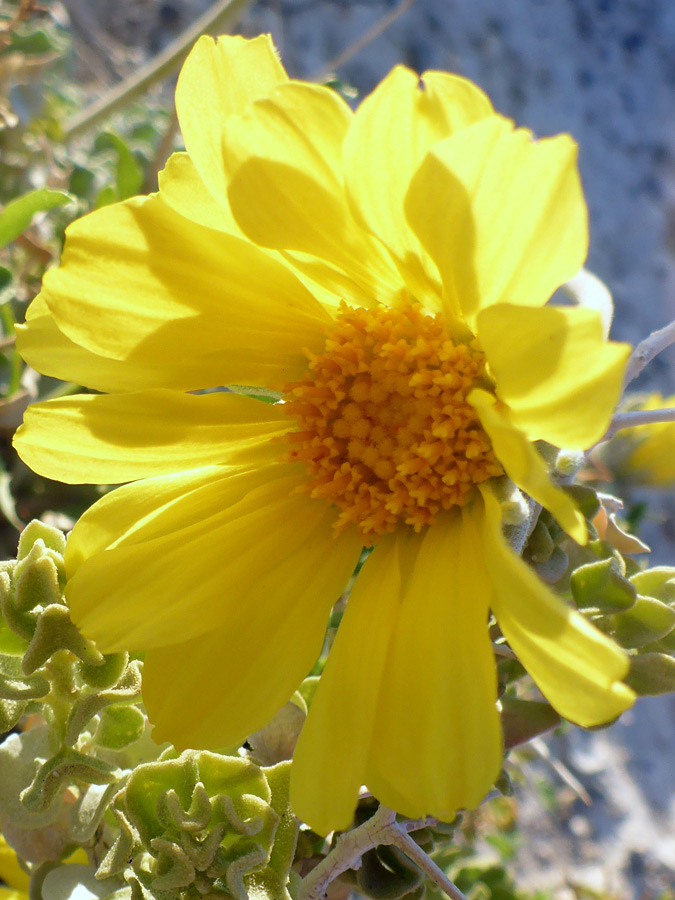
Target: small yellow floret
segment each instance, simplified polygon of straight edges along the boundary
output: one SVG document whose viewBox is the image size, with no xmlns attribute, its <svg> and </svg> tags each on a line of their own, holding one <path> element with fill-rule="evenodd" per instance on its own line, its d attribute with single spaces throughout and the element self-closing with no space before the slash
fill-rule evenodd
<svg viewBox="0 0 675 900">
<path fill-rule="evenodd" d="M 312 356 L 304 379 L 285 386 L 285 411 L 298 419 L 298 430 L 290 433 L 289 460 L 305 462 L 309 475 L 306 486 L 312 497 L 322 498 L 341 509 L 336 528 L 356 524 L 366 541 L 394 530 L 400 522 L 419 530 L 432 523 L 440 510 L 467 503 L 474 485 L 504 473 L 467 397 L 474 386 L 488 386 L 483 353 L 476 347 L 452 342 L 440 318 L 427 316 L 416 305 L 400 309 L 351 309 L 343 306 L 322 355 Z"/>
</svg>

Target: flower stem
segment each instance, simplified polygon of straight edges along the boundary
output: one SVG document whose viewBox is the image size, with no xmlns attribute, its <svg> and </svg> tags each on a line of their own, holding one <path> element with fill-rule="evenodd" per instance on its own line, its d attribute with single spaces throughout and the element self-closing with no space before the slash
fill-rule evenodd
<svg viewBox="0 0 675 900">
<path fill-rule="evenodd" d="M 335 847 L 302 881 L 299 900 L 321 900 L 325 895 L 327 886 L 341 874 L 351 868 L 357 867 L 364 853 L 381 843 L 384 832 L 395 820 L 395 812 L 381 805 L 373 816 L 361 825 L 341 835 L 338 839 Z"/>
<path fill-rule="evenodd" d="M 69 141 L 111 114 L 144 92 L 153 84 L 163 79 L 177 69 L 187 56 L 195 40 L 204 33 L 219 32 L 232 25 L 239 16 L 251 4 L 253 0 L 218 0 L 183 33 L 152 60 L 71 119 L 64 127 L 63 137 L 64 141 Z"/>
<path fill-rule="evenodd" d="M 624 381 L 624 388 L 639 375 L 649 362 L 665 349 L 675 343 L 675 320 L 664 327 L 652 333 L 637 345 L 629 360 Z"/>
<path fill-rule="evenodd" d="M 336 56 L 331 59 L 318 71 L 312 76 L 312 80 L 319 82 L 324 80 L 349 61 L 382 34 L 404 13 L 412 6 L 415 0 L 401 0 L 398 5 L 391 10 L 380 19 L 368 30 Z"/>
<path fill-rule="evenodd" d="M 358 868 L 363 855 L 374 847 L 384 845 L 395 845 L 453 900 L 468 900 L 465 896 L 448 878 L 432 859 L 418 846 L 408 833 L 436 824 L 437 820 L 430 818 L 397 822 L 395 811 L 380 805 L 374 815 L 364 823 L 339 837 L 333 850 L 303 879 L 298 900 L 321 900 L 325 897 L 329 884 L 349 868 Z"/>
<path fill-rule="evenodd" d="M 675 421 L 675 408 L 662 408 L 664 409 L 646 410 L 638 410 L 615 414 L 608 430 L 600 441 L 602 442 L 607 440 L 614 435 L 617 431 L 637 426 Z"/>
<path fill-rule="evenodd" d="M 394 844 L 432 880 L 452 900 L 468 900 L 465 896 L 440 868 L 413 839 L 396 824 L 390 826 L 390 838 L 388 842 Z"/>
</svg>

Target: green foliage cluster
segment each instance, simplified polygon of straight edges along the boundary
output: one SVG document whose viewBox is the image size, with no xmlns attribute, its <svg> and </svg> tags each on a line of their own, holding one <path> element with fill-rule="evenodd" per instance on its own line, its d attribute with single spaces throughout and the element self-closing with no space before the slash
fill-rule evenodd
<svg viewBox="0 0 675 900">
<path fill-rule="evenodd" d="M 22 532 L 17 557 L 0 567 L 0 729 L 7 731 L 32 714 L 34 726 L 11 735 L 0 745 L 0 830 L 24 861 L 32 864 L 32 888 L 37 897 L 46 890 L 59 900 L 59 890 L 68 888 L 69 881 L 49 875 L 77 845 L 86 848 L 92 862 L 101 860 L 91 871 L 104 885 L 102 896 L 126 891 L 133 900 L 197 900 L 206 893 L 244 900 L 251 896 L 275 900 L 290 900 L 288 886 L 299 827 L 288 802 L 290 762 L 264 768 L 242 757 L 157 747 L 150 738 L 140 696 L 142 663 L 125 653 L 104 656 L 73 626 L 63 593 L 65 537 L 61 532 L 35 520 Z M 53 838 L 45 848 L 45 829 Z"/>
<path fill-rule="evenodd" d="M 19 2 L 8 4 L 0 14 L 0 514 L 0 557 L 12 555 L 18 529 L 48 509 L 75 520 L 101 493 L 96 489 L 85 486 L 71 489 L 39 479 L 16 458 L 9 443 L 28 403 L 75 391 L 79 386 L 66 385 L 28 370 L 14 348 L 15 325 L 23 321 L 27 305 L 38 292 L 45 270 L 58 261 L 67 227 L 73 220 L 94 209 L 156 188 L 156 172 L 175 145 L 170 90 L 152 92 L 129 102 L 123 112 L 111 118 L 104 129 L 92 129 L 71 137 L 69 122 L 91 99 L 77 84 L 78 67 L 82 65 L 71 34 L 49 10 L 36 9 L 26 21 L 12 21 L 19 8 Z"/>
<path fill-rule="evenodd" d="M 565 488 L 573 493 L 586 517 L 591 539 L 586 547 L 572 546 L 548 512 L 542 512 L 525 548 L 524 556 L 544 579 L 548 581 L 598 628 L 610 636 L 628 652 L 632 666 L 626 682 L 640 695 L 654 695 L 672 692 L 675 686 L 675 568 L 664 566 L 644 570 L 632 557 L 648 549 L 638 540 L 620 529 L 611 513 L 606 518 L 605 536 L 601 539 L 593 522 L 601 507 L 601 500 L 610 508 L 621 507 L 621 501 L 609 495 L 603 495 L 584 484 Z"/>
</svg>

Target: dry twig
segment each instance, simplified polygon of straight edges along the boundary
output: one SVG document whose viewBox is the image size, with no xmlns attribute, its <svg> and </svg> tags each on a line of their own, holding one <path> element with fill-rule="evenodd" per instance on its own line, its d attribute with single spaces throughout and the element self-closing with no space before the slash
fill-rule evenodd
<svg viewBox="0 0 675 900">
<path fill-rule="evenodd" d="M 675 320 L 664 327 L 652 333 L 637 345 L 629 360 L 624 381 L 624 388 L 640 374 L 646 366 L 650 362 L 660 353 L 675 342 Z"/>
<path fill-rule="evenodd" d="M 402 15 L 412 6 L 415 0 L 402 0 L 397 6 L 381 18 L 359 38 L 324 65 L 320 71 L 312 76 L 313 81 L 323 81 L 332 73 L 349 61 L 382 34 Z"/>
<path fill-rule="evenodd" d="M 437 820 L 430 818 L 397 823 L 395 811 L 381 805 L 374 815 L 361 825 L 343 834 L 338 838 L 335 848 L 303 879 L 300 891 L 300 900 L 322 900 L 331 882 L 348 869 L 358 867 L 364 854 L 377 846 L 395 845 L 453 900 L 466 900 L 465 896 L 410 836 L 410 832 L 437 824 Z"/>
</svg>

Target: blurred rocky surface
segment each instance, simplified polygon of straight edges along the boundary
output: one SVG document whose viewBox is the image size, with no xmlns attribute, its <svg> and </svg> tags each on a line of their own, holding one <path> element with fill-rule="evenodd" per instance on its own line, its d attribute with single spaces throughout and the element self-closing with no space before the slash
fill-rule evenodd
<svg viewBox="0 0 675 900">
<path fill-rule="evenodd" d="M 612 727 L 591 733 L 572 727 L 547 742 L 552 755 L 565 765 L 588 793 L 589 806 L 541 761 L 525 766 L 525 782 L 517 789 L 519 826 L 524 837 L 517 851 L 514 871 L 517 883 L 524 888 L 552 890 L 556 900 L 575 900 L 574 888 L 597 891 L 600 897 L 615 897 L 625 900 L 659 897 L 659 893 L 675 886 L 675 769 L 673 751 L 675 736 L 675 696 L 642 699 Z"/>
<path fill-rule="evenodd" d="M 577 139 L 591 222 L 590 268 L 606 281 L 617 300 L 614 336 L 635 342 L 675 317 L 675 54 L 675 4 L 670 0 L 417 0 L 403 16 L 337 72 L 363 96 L 397 62 L 418 69 L 437 68 L 458 72 L 475 80 L 490 95 L 497 109 L 541 136 L 567 131 Z M 614 727 L 593 734 L 574 729 L 550 744 L 589 792 L 594 803 L 589 808 L 572 796 L 567 807 L 547 807 L 541 783 L 554 784 L 556 776 L 536 765 L 527 770 L 540 787 L 519 789 L 521 820 L 525 838 L 516 858 L 520 882 L 532 888 L 552 887 L 558 900 L 572 900 L 575 884 L 625 900 L 652 897 L 675 883 L 675 698 L 644 699 Z M 258 0 L 238 26 L 245 35 L 271 31 L 292 76 L 311 77 L 397 6 L 388 0 Z M 78 25 L 81 41 L 110 46 L 109 78 L 121 77 L 142 59 L 161 49 L 211 4 L 201 0 L 63 0 Z M 675 390 L 675 356 L 671 352 L 650 366 L 647 383 L 665 392 Z M 660 548 L 661 562 L 672 562 L 673 542 Z"/>
<path fill-rule="evenodd" d="M 675 136 L 675 5 L 669 0 L 417 0 L 396 22 L 339 70 L 340 77 L 366 94 L 393 65 L 402 62 L 420 71 L 429 68 L 447 69 L 471 77 L 489 93 L 497 109 L 542 136 L 568 131 L 579 141 L 581 169 L 590 210 L 592 239 L 588 265 L 612 287 L 617 303 L 616 336 L 634 341 L 675 316 L 675 269 L 672 254 L 675 237 L 673 155 Z M 291 74 L 310 77 L 398 5 L 388 0 L 258 0 L 244 17 L 238 29 L 248 35 L 271 31 Z M 67 7 L 85 9 L 118 44 L 154 53 L 210 5 L 204 0 L 66 0 Z M 675 388 L 672 366 L 657 364 L 670 389 Z"/>
</svg>

